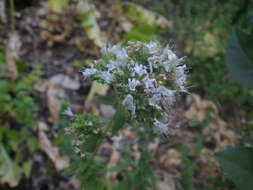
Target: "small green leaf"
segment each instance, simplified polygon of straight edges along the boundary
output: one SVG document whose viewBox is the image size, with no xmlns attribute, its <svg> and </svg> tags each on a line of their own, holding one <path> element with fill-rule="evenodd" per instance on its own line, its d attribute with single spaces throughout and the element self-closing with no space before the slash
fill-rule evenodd
<svg viewBox="0 0 253 190">
<path fill-rule="evenodd" d="M 216 156 L 221 166 L 224 171 L 225 176 L 226 176 L 241 190 L 252 190 L 253 184 L 253 148 L 243 147 L 233 147 L 235 148 L 230 148 L 222 152 L 216 153 Z"/>
<path fill-rule="evenodd" d="M 233 31 L 230 37 L 228 44 L 226 56 L 226 63 L 228 66 L 233 77 L 240 83 L 250 88 L 253 88 L 253 37 L 238 29 Z"/>
<path fill-rule="evenodd" d="M 113 120 L 112 133 L 113 136 L 117 134 L 118 132 L 124 125 L 126 123 L 127 113 L 125 109 L 119 109 L 114 116 Z"/>
<path fill-rule="evenodd" d="M 28 179 L 30 176 L 31 171 L 32 167 L 32 162 L 31 161 L 27 161 L 25 162 L 24 162 L 22 166 L 23 172 Z"/>
<path fill-rule="evenodd" d="M 53 11 L 56 13 L 64 13 L 64 12 L 66 9 L 68 5 L 69 1 L 70 0 L 48 0 L 48 7 Z"/>
<path fill-rule="evenodd" d="M 97 98 L 99 102 L 99 103 L 107 105 L 111 105 L 115 104 L 114 98 L 107 96 L 98 96 Z"/>
</svg>

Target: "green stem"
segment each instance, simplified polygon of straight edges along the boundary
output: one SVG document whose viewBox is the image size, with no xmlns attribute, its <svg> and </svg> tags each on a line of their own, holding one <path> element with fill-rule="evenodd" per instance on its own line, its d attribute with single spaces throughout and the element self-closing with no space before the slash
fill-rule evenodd
<svg viewBox="0 0 253 190">
<path fill-rule="evenodd" d="M 10 0 L 9 2 L 10 4 L 11 18 L 11 31 L 14 32 L 15 32 L 16 26 L 15 10 L 15 5 L 14 0 Z"/>
<path fill-rule="evenodd" d="M 103 135 L 99 142 L 97 144 L 93 153 L 94 157 L 96 155 L 104 139 L 109 131 L 112 127 L 113 121 L 113 119 L 112 119 L 109 124 L 108 124 L 103 132 Z"/>
<path fill-rule="evenodd" d="M 103 135 L 99 142 L 97 144 L 94 151 L 93 156 L 94 157 L 97 153 L 104 139 L 111 128 L 112 128 L 113 124 L 113 119 L 111 119 L 109 123 L 106 127 L 104 131 L 103 130 Z M 115 87 L 114 89 L 115 93 L 117 101 L 116 100 L 117 104 L 116 111 L 119 110 L 119 109 L 121 105 L 119 102 L 120 102 L 118 98 L 117 99 L 118 95 L 117 97 L 117 91 Z"/>
</svg>

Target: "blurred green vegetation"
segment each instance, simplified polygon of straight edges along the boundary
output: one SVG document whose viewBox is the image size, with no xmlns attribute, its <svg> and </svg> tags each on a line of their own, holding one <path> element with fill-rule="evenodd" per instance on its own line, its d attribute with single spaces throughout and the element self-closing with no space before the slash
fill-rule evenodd
<svg viewBox="0 0 253 190">
<path fill-rule="evenodd" d="M 33 84 L 40 78 L 40 72 L 38 67 L 28 74 L 20 72 L 20 75 L 17 80 L 13 81 L 8 79 L 5 72 L 0 71 L 0 106 L 0 143 L 0 183 L 8 183 L 12 187 L 17 186 L 23 175 L 29 177 L 33 162 L 32 164 L 30 154 L 39 149 L 37 138 L 36 138 L 34 129 L 37 125 L 38 121 L 36 114 L 38 107 L 32 95 L 32 90 Z M 0 53 L 0 66 L 5 65 L 5 54 L 2 50 Z"/>
</svg>

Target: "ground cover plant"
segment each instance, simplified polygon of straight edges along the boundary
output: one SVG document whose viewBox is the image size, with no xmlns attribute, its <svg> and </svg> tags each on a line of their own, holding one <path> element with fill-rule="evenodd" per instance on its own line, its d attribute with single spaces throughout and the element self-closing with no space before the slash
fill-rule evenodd
<svg viewBox="0 0 253 190">
<path fill-rule="evenodd" d="M 74 118 L 69 128 L 66 128 L 67 133 L 73 136 L 74 141 L 73 143 L 77 151 L 83 159 L 84 164 L 87 163 L 87 167 L 83 172 L 84 189 L 89 189 L 104 188 L 98 181 L 100 176 L 103 175 L 103 162 L 96 160 L 98 150 L 105 137 L 111 132 L 113 136 L 118 134 L 118 131 L 127 123 L 131 126 L 138 136 L 137 144 L 140 155 L 136 163 L 130 160 L 131 154 L 131 149 L 127 149 L 126 160 L 121 160 L 123 163 L 120 170 L 123 179 L 115 189 L 143 189 L 155 187 L 155 177 L 148 163 L 152 157 L 148 150 L 148 144 L 154 140 L 156 133 L 166 135 L 172 130 L 169 123 L 172 107 L 176 100 L 176 96 L 183 92 L 187 92 L 186 81 L 186 65 L 182 64 L 183 59 L 176 56 L 169 45 L 164 48 L 158 43 L 153 41 L 146 43 L 131 41 L 124 48 L 116 45 L 109 47 L 104 46 L 102 49 L 103 58 L 97 61 L 89 68 L 85 69 L 81 74 L 85 77 L 90 77 L 99 82 L 110 84 L 114 87 L 116 95 L 114 103 L 117 107 L 114 119 L 107 125 L 103 128 L 103 122 L 94 115 L 75 116 L 69 108 L 64 112 L 69 116 Z M 117 170 L 118 166 L 114 168 L 110 170 Z M 119 146 L 118 149 L 125 149 Z M 96 180 L 92 179 L 96 175 Z"/>
</svg>

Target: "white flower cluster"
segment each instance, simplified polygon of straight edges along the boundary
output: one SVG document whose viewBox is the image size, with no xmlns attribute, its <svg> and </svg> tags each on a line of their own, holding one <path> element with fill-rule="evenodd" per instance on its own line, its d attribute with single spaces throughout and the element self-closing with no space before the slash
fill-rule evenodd
<svg viewBox="0 0 253 190">
<path fill-rule="evenodd" d="M 66 107 L 68 108 L 62 113 L 70 117 L 74 116 L 74 115 L 70 107 Z"/>
<path fill-rule="evenodd" d="M 124 88 L 126 93 L 123 99 L 122 103 L 131 113 L 132 117 L 137 117 L 139 110 L 144 109 L 148 107 L 158 111 L 163 111 L 168 112 L 176 99 L 176 95 L 180 92 L 188 92 L 185 86 L 187 77 L 186 72 L 186 66 L 182 62 L 184 58 L 178 58 L 168 45 L 164 49 L 158 42 L 152 41 L 148 43 L 136 42 L 129 42 L 127 46 L 123 47 L 116 45 L 109 47 L 106 46 L 102 48 L 102 54 L 107 59 L 102 59 L 93 67 L 85 69 L 82 73 L 84 77 L 94 76 L 96 80 L 97 78 L 108 84 L 112 84 L 117 87 Z M 154 126 L 158 131 L 163 133 L 166 132 L 167 125 L 162 123 L 155 119 L 154 120 Z M 146 105 L 137 105 L 138 99 L 143 99 L 146 98 Z"/>
</svg>

